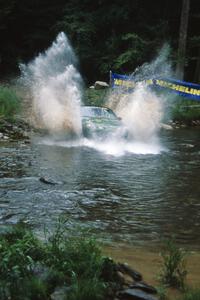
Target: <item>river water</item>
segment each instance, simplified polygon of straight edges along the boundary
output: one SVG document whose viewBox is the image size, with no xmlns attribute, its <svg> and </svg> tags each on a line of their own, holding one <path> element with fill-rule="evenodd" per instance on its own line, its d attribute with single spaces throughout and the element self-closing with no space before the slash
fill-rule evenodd
<svg viewBox="0 0 200 300">
<path fill-rule="evenodd" d="M 174 235 L 179 243 L 200 249 L 200 140 L 199 129 L 180 129 L 169 131 L 161 131 L 160 136 L 160 142 L 165 150 L 158 154 L 142 154 L 126 153 L 116 156 L 85 146 L 75 146 L 67 144 L 46 143 L 42 140 L 33 138 L 31 144 L 2 142 L 0 146 L 0 225 L 14 224 L 20 220 L 31 224 L 36 231 L 43 230 L 44 226 L 52 227 L 61 215 L 66 218 L 68 226 L 80 225 L 89 228 L 104 240 L 134 245 L 158 244 L 164 239 Z M 56 183 L 51 185 L 39 181 L 40 177 L 46 177 Z"/>
</svg>

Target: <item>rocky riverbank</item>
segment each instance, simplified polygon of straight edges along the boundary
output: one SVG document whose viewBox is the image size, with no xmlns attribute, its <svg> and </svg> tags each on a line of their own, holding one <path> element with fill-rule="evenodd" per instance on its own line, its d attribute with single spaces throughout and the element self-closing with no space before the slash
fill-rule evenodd
<svg viewBox="0 0 200 300">
<path fill-rule="evenodd" d="M 143 277 L 141 273 L 133 269 L 127 264 L 119 263 L 115 263 L 111 258 L 105 257 L 103 265 L 101 275 L 102 280 L 106 283 L 106 287 L 107 285 L 105 296 L 105 300 L 155 300 L 159 299 L 158 293 L 155 287 L 143 281 Z M 59 287 L 58 285 L 50 297 L 51 300 L 66 300 L 67 291 L 65 286 Z"/>
<path fill-rule="evenodd" d="M 200 120 L 187 120 L 189 121 L 181 120 L 173 120 L 172 122 L 172 119 L 169 123 L 169 125 L 171 125 L 173 129 L 192 127 L 200 127 Z"/>
<path fill-rule="evenodd" d="M 143 281 L 143 277 L 141 273 L 131 268 L 128 264 L 120 263 L 115 263 L 111 258 L 106 258 L 104 263 L 104 267 L 102 272 L 102 276 L 104 281 L 108 282 L 108 292 L 107 299 L 112 300 L 126 300 L 130 299 L 135 300 L 153 300 L 158 299 L 157 294 L 156 288 Z"/>
<path fill-rule="evenodd" d="M 192 128 L 196 127 L 196 128 L 200 127 L 200 120 L 196 120 L 188 122 L 182 121 L 175 121 L 171 120 L 166 123 L 161 123 L 160 125 L 160 129 L 169 130 L 184 128 L 189 128 L 193 127 Z"/>
<path fill-rule="evenodd" d="M 27 143 L 28 143 L 30 138 L 30 134 L 33 130 L 28 123 L 20 119 L 18 120 L 13 121 L 9 121 L 4 119 L 1 119 L 0 122 L 0 141 L 13 141 L 22 140 Z"/>
</svg>

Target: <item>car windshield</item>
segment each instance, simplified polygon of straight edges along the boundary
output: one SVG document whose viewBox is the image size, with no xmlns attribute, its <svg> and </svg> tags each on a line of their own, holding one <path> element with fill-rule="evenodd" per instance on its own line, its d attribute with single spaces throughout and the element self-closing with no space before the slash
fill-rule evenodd
<svg viewBox="0 0 200 300">
<path fill-rule="evenodd" d="M 117 119 L 116 115 L 109 109 L 108 108 L 96 107 L 95 107 L 86 106 L 81 108 L 82 116 L 85 117 L 102 117 L 106 118 Z"/>
</svg>

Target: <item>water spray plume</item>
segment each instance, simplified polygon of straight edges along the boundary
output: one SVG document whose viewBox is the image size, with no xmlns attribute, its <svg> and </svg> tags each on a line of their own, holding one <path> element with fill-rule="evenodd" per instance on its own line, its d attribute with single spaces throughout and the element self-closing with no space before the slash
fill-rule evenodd
<svg viewBox="0 0 200 300">
<path fill-rule="evenodd" d="M 65 34 L 61 32 L 57 37 L 55 42 L 53 42 L 52 46 L 43 53 L 38 55 L 33 61 L 26 65 L 20 65 L 22 76 L 21 78 L 23 83 L 28 87 L 32 100 L 33 115 L 34 123 L 43 128 L 47 129 L 52 133 L 74 133 L 79 136 L 81 132 L 81 118 L 80 114 L 81 98 L 81 88 L 82 80 L 80 75 L 76 68 L 77 60 L 68 39 Z"/>
<path fill-rule="evenodd" d="M 169 50 L 166 46 L 162 49 L 161 54 L 150 64 L 145 64 L 139 68 L 133 73 L 134 79 L 137 83 L 133 92 L 129 94 L 118 93 L 112 92 L 108 100 L 108 104 L 117 114 L 122 120 L 123 125 L 121 129 L 126 128 L 128 132 L 128 140 L 120 133 L 124 130 L 118 130 L 112 136 L 108 136 L 103 139 L 91 139 L 83 138 L 81 134 L 82 130 L 81 109 L 81 93 L 82 79 L 76 67 L 77 61 L 72 48 L 67 38 L 64 33 L 60 33 L 52 46 L 43 53 L 37 56 L 33 61 L 26 65 L 21 65 L 22 77 L 23 83 L 27 86 L 33 100 L 32 105 L 35 124 L 43 128 L 48 129 L 50 133 L 56 134 L 60 139 L 42 140 L 46 143 L 55 144 L 66 147 L 76 147 L 85 146 L 93 148 L 104 153 L 117 156 L 125 154 L 126 152 L 146 154 L 148 153 L 156 154 L 163 150 L 159 143 L 158 132 L 163 114 L 163 100 L 141 82 L 148 78 L 152 78 L 155 74 L 158 76 L 159 72 L 167 74 L 170 72 L 171 68 L 167 61 Z M 71 133 L 75 134 L 81 138 L 74 143 L 71 141 L 63 139 L 63 135 Z"/>
<path fill-rule="evenodd" d="M 171 50 L 169 45 L 168 44 L 164 44 L 162 48 L 159 51 L 156 57 L 149 63 L 145 63 L 139 67 L 138 66 L 135 70 L 131 75 L 132 78 L 137 82 L 145 80 L 151 78 L 149 79 L 160 77 L 172 77 L 173 74 L 172 67 L 171 63 L 169 59 L 170 53 Z"/>
<path fill-rule="evenodd" d="M 168 59 L 170 51 L 169 45 L 164 45 L 159 54 L 150 64 L 146 63 L 136 69 L 131 76 L 136 82 L 136 88 L 131 93 L 124 94 L 123 90 L 117 92 L 115 91 L 111 92 L 108 101 L 108 106 L 115 111 L 117 115 L 121 117 L 122 121 L 129 131 L 129 136 L 134 144 L 141 144 L 142 149 L 142 153 L 149 153 L 149 149 L 153 149 L 156 148 L 158 153 L 163 149 L 159 144 L 158 134 L 164 114 L 164 105 L 165 101 L 164 97 L 159 96 L 153 91 L 145 85 L 143 81 L 146 79 L 158 77 L 160 76 L 167 77 L 172 74 L 172 69 Z"/>
<path fill-rule="evenodd" d="M 163 111 L 162 100 L 152 92 L 147 89 L 143 84 L 138 84 L 134 92 L 127 96 L 127 102 L 121 103 L 117 110 L 118 115 L 121 117 L 124 123 L 129 130 L 129 134 L 134 141 L 144 142 L 148 143 L 156 140 L 157 134 L 160 127 L 161 119 L 162 121 Z"/>
</svg>

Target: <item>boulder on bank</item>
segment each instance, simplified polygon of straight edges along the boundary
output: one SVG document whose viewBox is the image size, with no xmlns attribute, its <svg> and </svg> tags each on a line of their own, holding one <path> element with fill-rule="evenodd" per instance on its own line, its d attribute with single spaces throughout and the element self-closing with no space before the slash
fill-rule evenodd
<svg viewBox="0 0 200 300">
<path fill-rule="evenodd" d="M 109 88 L 109 84 L 105 83 L 107 82 L 100 81 L 96 81 L 94 87 L 96 90 L 104 89 Z"/>
<path fill-rule="evenodd" d="M 109 299 L 115 299 L 126 300 L 130 299 L 134 300 L 157 300 L 157 297 L 151 295 L 153 294 L 157 294 L 156 288 L 148 284 L 142 280 L 142 274 L 135 270 L 131 268 L 128 264 L 124 263 L 118 263 L 114 262 L 111 258 L 106 258 L 103 265 L 101 277 L 102 277 L 104 281 L 108 283 L 109 289 Z"/>
<path fill-rule="evenodd" d="M 118 264 L 119 272 L 120 270 L 123 274 L 127 274 L 133 278 L 133 280 L 137 281 L 141 281 L 142 279 L 142 275 L 138 272 L 135 270 L 134 270 L 127 265 L 129 264 L 123 263 L 125 264 L 119 263 Z"/>
</svg>

